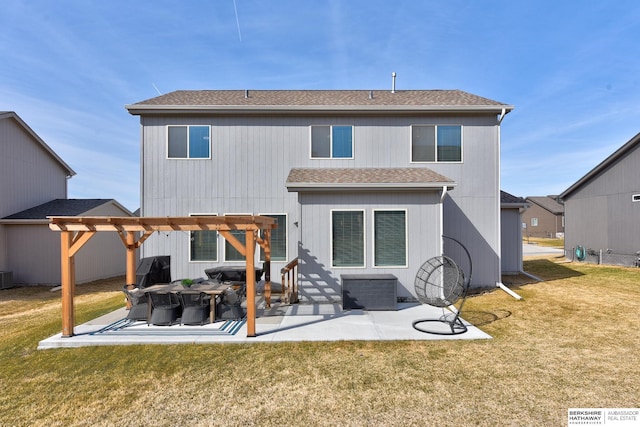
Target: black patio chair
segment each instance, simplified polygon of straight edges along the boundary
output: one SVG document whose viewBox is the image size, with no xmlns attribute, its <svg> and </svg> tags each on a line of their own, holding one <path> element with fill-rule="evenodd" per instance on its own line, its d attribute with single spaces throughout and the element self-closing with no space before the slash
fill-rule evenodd
<svg viewBox="0 0 640 427">
<path fill-rule="evenodd" d="M 123 285 L 123 291 L 131 306 L 129 310 L 126 318 L 131 320 L 140 321 L 148 321 L 149 305 L 149 298 L 147 294 L 136 288 L 129 290 L 127 285 Z"/>
<path fill-rule="evenodd" d="M 148 292 L 149 297 L 152 307 L 152 313 L 150 319 L 148 320 L 148 324 L 163 326 L 170 326 L 177 322 L 180 317 L 182 308 L 180 300 L 176 293 L 168 292 Z"/>
<path fill-rule="evenodd" d="M 183 309 L 181 319 L 181 324 L 186 325 L 202 325 L 208 322 L 210 311 L 210 307 L 211 296 L 203 292 L 194 292 L 196 291 L 189 292 L 188 291 L 179 293 Z"/>
<path fill-rule="evenodd" d="M 231 287 L 225 290 L 221 295 L 220 301 L 216 306 L 216 318 L 224 320 L 238 320 L 243 319 L 246 315 L 246 309 L 242 305 L 244 295 L 246 295 L 246 284 L 244 284 L 235 289 Z"/>
</svg>

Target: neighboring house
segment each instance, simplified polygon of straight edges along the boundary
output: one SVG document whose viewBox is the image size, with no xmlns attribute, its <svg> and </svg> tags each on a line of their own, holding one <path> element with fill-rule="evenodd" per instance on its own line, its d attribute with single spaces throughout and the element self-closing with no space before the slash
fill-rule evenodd
<svg viewBox="0 0 640 427">
<path fill-rule="evenodd" d="M 299 258 L 300 299 L 310 301 L 339 301 L 341 297 L 341 274 L 392 274 L 398 278 L 398 298 L 413 296 L 414 278 L 423 262 L 444 252 L 465 265 L 464 251 L 451 241 L 443 243 L 442 234 L 463 242 L 473 259 L 473 288 L 494 287 L 501 279 L 500 123 L 514 107 L 457 90 L 410 90 L 406 91 L 332 90 L 235 91 L 206 90 L 198 91 L 178 91 L 127 106 L 129 114 L 141 116 L 141 216 L 232 215 L 267 215 L 276 218 L 278 226 L 272 237 L 272 278 L 291 260 Z M 173 277 L 201 277 L 205 268 L 222 265 L 243 265 L 244 258 L 215 231 L 152 235 L 141 248 L 142 256 L 171 255 Z"/>
<path fill-rule="evenodd" d="M 0 112 L 0 270 L 3 282 L 10 273 L 12 283 L 40 283 L 55 284 L 60 283 L 60 235 L 48 229 L 46 215 L 74 215 L 90 212 L 97 215 L 124 215 L 129 211 L 111 208 L 117 203 L 105 200 L 96 205 L 94 201 L 77 201 L 67 200 L 67 180 L 76 173 L 14 112 Z M 104 277 L 105 268 L 94 265 L 84 267 L 83 260 L 90 258 L 90 254 L 79 254 L 77 260 L 78 282 Z M 117 253 L 98 243 L 90 242 L 101 249 L 92 251 L 100 254 L 104 259 L 103 264 L 111 266 L 112 260 L 125 252 L 120 241 Z M 111 269 L 112 276 L 125 273 L 124 255 L 117 269 Z M 76 209 L 78 203 L 83 205 Z"/>
<path fill-rule="evenodd" d="M 525 237 L 562 238 L 564 231 L 564 206 L 557 201 L 557 196 L 551 196 L 531 197 L 527 197 L 526 201 L 529 205 L 522 216 L 524 226 L 522 232 Z"/>
<path fill-rule="evenodd" d="M 640 132 L 611 155 L 562 193 L 559 197 L 564 203 L 565 211 L 565 253 L 569 259 L 583 259 L 593 262 L 637 266 L 640 252 Z"/>
<path fill-rule="evenodd" d="M 522 198 L 515 196 L 501 190 L 501 234 L 502 274 L 511 275 L 518 274 L 523 271 L 523 248 L 521 236 L 522 230 L 522 214 L 528 206 L 527 202 Z"/>
<path fill-rule="evenodd" d="M 48 216 L 131 216 L 134 215 L 116 201 L 111 199 L 57 199 L 46 203 L 0 219 L 0 223 L 5 229 L 5 234 L 8 251 L 8 263 L 11 267 L 14 283 L 37 284 L 60 284 L 60 233 L 50 231 Z M 75 263 L 76 284 L 124 274 L 126 265 L 126 251 L 120 238 L 114 233 L 96 233 L 76 256 Z"/>
</svg>

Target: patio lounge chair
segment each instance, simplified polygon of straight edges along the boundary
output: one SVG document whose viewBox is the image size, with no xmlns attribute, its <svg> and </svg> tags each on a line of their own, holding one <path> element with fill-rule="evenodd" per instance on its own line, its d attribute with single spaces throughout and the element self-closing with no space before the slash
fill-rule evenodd
<svg viewBox="0 0 640 427">
<path fill-rule="evenodd" d="M 188 325 L 202 325 L 208 321 L 209 317 L 211 296 L 203 292 L 188 291 L 179 293 L 183 308 L 181 320 L 181 324 Z"/>
<path fill-rule="evenodd" d="M 246 309 L 242 305 L 243 298 L 246 293 L 246 285 L 242 285 L 238 289 L 230 288 L 221 294 L 220 302 L 216 306 L 216 318 L 224 320 L 236 320 L 243 319 L 246 315 Z"/>
<path fill-rule="evenodd" d="M 167 326 L 177 323 L 177 321 L 180 317 L 182 308 L 180 300 L 177 294 L 172 292 L 148 292 L 149 298 L 152 305 L 152 313 L 150 319 L 148 320 L 148 324 Z"/>
<path fill-rule="evenodd" d="M 125 295 L 131 306 L 130 310 L 129 310 L 127 315 L 127 319 L 133 320 L 148 321 L 149 305 L 149 298 L 147 294 L 136 288 L 129 290 L 127 285 L 123 285 L 123 291 Z"/>
</svg>

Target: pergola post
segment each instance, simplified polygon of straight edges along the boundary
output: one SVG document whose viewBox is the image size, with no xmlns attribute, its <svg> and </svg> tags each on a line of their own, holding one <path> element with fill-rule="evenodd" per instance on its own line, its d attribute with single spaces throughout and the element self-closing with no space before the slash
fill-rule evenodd
<svg viewBox="0 0 640 427">
<path fill-rule="evenodd" d="M 73 233 L 69 231 L 61 231 L 61 282 L 62 292 L 61 296 L 62 324 L 62 337 L 70 337 L 74 335 L 74 300 L 75 286 L 74 282 L 75 278 L 74 271 L 74 258 L 71 254 L 71 248 L 73 240 Z"/>
<path fill-rule="evenodd" d="M 271 229 L 264 229 L 263 234 L 264 245 L 263 247 L 265 260 L 264 265 L 265 284 L 264 291 L 265 302 L 266 308 L 271 308 L 271 264 L 271 247 L 270 243 L 271 233 Z"/>
<path fill-rule="evenodd" d="M 129 290 L 135 288 L 137 282 L 136 275 L 136 252 L 135 237 L 134 232 L 130 231 L 125 232 L 126 254 L 126 284 Z"/>
<path fill-rule="evenodd" d="M 245 240 L 246 253 L 245 257 L 246 261 L 247 298 L 247 337 L 256 337 L 256 327 L 255 329 L 256 316 L 255 297 L 256 293 L 255 272 L 254 260 L 255 250 L 255 231 L 248 228 L 245 232 L 246 239 Z"/>
</svg>

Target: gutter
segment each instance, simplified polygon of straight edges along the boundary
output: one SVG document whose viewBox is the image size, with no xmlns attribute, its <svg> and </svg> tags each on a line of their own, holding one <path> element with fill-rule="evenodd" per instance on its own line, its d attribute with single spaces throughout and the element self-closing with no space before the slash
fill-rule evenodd
<svg viewBox="0 0 640 427">
<path fill-rule="evenodd" d="M 287 183 L 285 186 L 289 192 L 322 191 L 328 191 L 326 190 L 337 191 L 364 190 L 378 190 L 382 191 L 387 190 L 412 191 L 419 189 L 435 190 L 440 188 L 455 187 L 456 183 L 453 182 L 445 184 L 437 183 L 412 182 L 392 183 L 355 183 L 351 182 L 345 183 L 315 183 L 297 182 L 295 183 Z"/>
<path fill-rule="evenodd" d="M 284 114 L 289 113 L 293 114 L 317 112 L 321 113 L 332 112 L 348 112 L 354 114 L 359 112 L 368 114 L 375 113 L 387 114 L 392 113 L 439 113 L 443 112 L 474 113 L 500 113 L 500 122 L 513 107 L 509 106 L 498 108 L 494 105 L 463 106 L 449 105 L 430 105 L 424 106 L 402 105 L 299 105 L 286 106 L 282 105 L 141 105 L 133 104 L 124 106 L 131 115 L 176 114 L 187 113 L 196 114 L 221 113 L 234 114 L 241 113 L 245 114 L 254 113 L 275 113 Z"/>
</svg>

